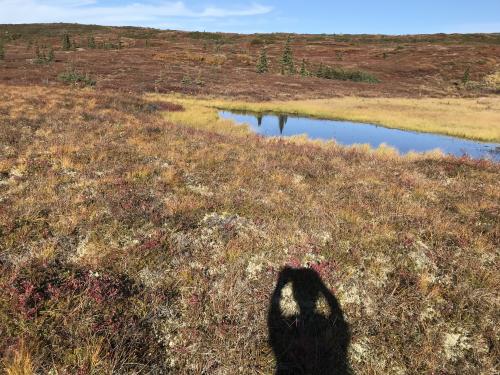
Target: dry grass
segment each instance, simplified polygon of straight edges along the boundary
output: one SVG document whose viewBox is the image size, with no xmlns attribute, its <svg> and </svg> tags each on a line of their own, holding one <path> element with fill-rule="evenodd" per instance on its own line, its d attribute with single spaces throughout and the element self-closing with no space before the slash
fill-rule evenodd
<svg viewBox="0 0 500 375">
<path fill-rule="evenodd" d="M 351 330 L 350 365 L 359 374 L 491 374 L 497 371 L 499 326 L 498 265 L 500 196 L 498 163 L 448 157 L 403 158 L 333 145 L 262 139 L 227 123 L 229 133 L 220 130 L 212 110 L 175 112 L 168 122 L 158 109 L 170 108 L 130 94 L 71 89 L 2 86 L 0 92 L 0 347 L 3 367 L 12 373 L 94 373 L 265 374 L 274 371 L 274 358 L 268 343 L 266 313 L 279 270 L 285 264 L 315 268 L 339 301 Z M 198 125 L 181 125 L 198 119 Z"/>
<path fill-rule="evenodd" d="M 485 84 L 490 88 L 498 92 L 500 91 L 500 71 L 498 71 L 486 76 L 484 79 Z"/>
<path fill-rule="evenodd" d="M 7 354 L 4 364 L 5 375 L 31 375 L 35 374 L 34 368 L 35 368 L 32 358 L 23 341 L 21 341 L 19 347 L 13 350 L 13 353 Z"/>
<path fill-rule="evenodd" d="M 500 97 L 469 99 L 461 98 L 436 99 L 372 98 L 348 97 L 316 100 L 294 101 L 246 102 L 215 99 L 202 99 L 186 97 L 178 99 L 172 98 L 189 106 L 195 105 L 216 108 L 258 112 L 275 112 L 309 116 L 328 119 L 348 120 L 352 121 L 379 124 L 387 127 L 437 133 L 479 140 L 500 142 Z"/>
</svg>

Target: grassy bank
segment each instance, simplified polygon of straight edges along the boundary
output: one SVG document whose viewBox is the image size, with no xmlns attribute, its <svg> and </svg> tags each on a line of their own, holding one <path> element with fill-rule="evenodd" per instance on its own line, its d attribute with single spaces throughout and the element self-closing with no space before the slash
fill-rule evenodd
<svg viewBox="0 0 500 375">
<path fill-rule="evenodd" d="M 438 99 L 370 98 L 348 97 L 317 100 L 254 102 L 248 102 L 211 99 L 196 99 L 178 96 L 177 100 L 186 104 L 244 111 L 285 113 L 319 118 L 343 120 L 377 124 L 393 128 L 436 133 L 484 141 L 500 142 L 500 97 L 493 97 L 477 99 Z"/>
<path fill-rule="evenodd" d="M 329 322 L 333 326 L 343 321 L 347 365 L 357 374 L 495 374 L 499 355 L 498 288 L 499 201 L 499 166 L 490 162 L 446 157 L 401 158 L 350 148 L 259 138 L 246 130 L 217 120 L 212 109 L 195 111 L 129 94 L 83 89 L 3 86 L 0 93 L 0 366 L 8 374 L 273 374 L 276 364 L 268 334 L 268 313 L 273 306 L 271 298 L 283 265 L 315 270 L 337 302 L 344 318 Z M 283 292 L 279 309 L 293 320 L 297 307 L 289 292 Z M 317 314 L 327 314 L 319 305 Z"/>
</svg>

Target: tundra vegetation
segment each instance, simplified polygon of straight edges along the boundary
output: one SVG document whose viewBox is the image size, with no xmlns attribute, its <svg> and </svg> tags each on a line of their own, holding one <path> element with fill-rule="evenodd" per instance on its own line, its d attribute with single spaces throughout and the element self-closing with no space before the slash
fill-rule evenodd
<svg viewBox="0 0 500 375">
<path fill-rule="evenodd" d="M 71 40 L 69 34 L 65 33 L 63 36 L 62 43 L 62 48 L 64 51 L 68 51 L 71 50 L 72 46 Z"/>
<path fill-rule="evenodd" d="M 378 84 L 323 79 L 309 75 L 280 75 L 280 64 L 270 64 L 267 74 L 257 74 L 255 57 L 265 44 L 269 59 L 278 63 L 288 36 L 279 34 L 248 36 L 73 25 L 1 25 L 7 56 L 0 69 L 0 367 L 8 374 L 270 374 L 276 366 L 266 320 L 281 269 L 312 269 L 339 304 L 350 333 L 346 353 L 351 371 L 361 374 L 489 374 L 498 371 L 499 345 L 498 251 L 500 243 L 500 165 L 491 161 L 452 157 L 438 153 L 399 155 L 387 146 L 374 150 L 364 146 L 343 147 L 332 142 L 313 142 L 303 138 L 279 139 L 257 137 L 246 127 L 217 117 L 217 107 L 285 112 L 383 123 L 388 126 L 432 131 L 498 141 L 498 65 L 494 57 L 500 41 L 496 34 L 398 37 L 329 35 L 296 35 L 289 44 L 298 60 L 307 59 L 307 67 L 340 65 L 344 71 L 366 71 L 381 79 Z M 69 33 L 81 47 L 93 35 L 97 45 L 106 41 L 122 41 L 122 49 L 81 48 L 60 53 L 63 33 Z M 52 64 L 33 64 L 33 45 L 52 46 L 58 56 Z M 292 290 L 282 287 L 281 312 L 295 312 Z M 460 82 L 468 65 L 470 70 L 467 86 Z M 337 44 L 342 51 L 342 60 L 336 60 Z M 465 60 L 455 61 L 457 50 Z"/>
<path fill-rule="evenodd" d="M 259 74 L 260 72 L 260 74 L 269 72 L 269 65 L 267 55 L 265 48 L 263 48 L 260 53 L 260 54 L 256 69 Z"/>
<path fill-rule="evenodd" d="M 99 89 L 116 89 L 135 92 L 155 91 L 167 93 L 174 92 L 195 95 L 211 95 L 256 101 L 267 100 L 312 99 L 345 96 L 418 98 L 423 97 L 469 97 L 490 96 L 498 92 L 498 85 L 492 84 L 488 77 L 493 77 L 499 70 L 500 38 L 498 34 L 389 36 L 357 35 L 303 35 L 265 34 L 245 35 L 146 29 L 131 27 L 120 28 L 69 24 L 34 25 L 0 25 L 0 33 L 7 56 L 0 71 L 0 82 L 15 85 L 43 84 L 56 85 L 58 76 L 69 64 L 98 78 L 95 86 Z M 58 60 L 50 64 L 30 64 L 34 44 L 52 47 Z M 305 59 L 309 73 L 306 78 L 300 74 L 281 74 L 281 64 L 287 44 L 293 60 L 294 70 L 300 73 L 301 61 Z M 265 46 L 270 72 L 260 75 L 256 71 L 259 53 Z M 205 85 L 182 85 L 183 76 L 197 76 L 200 69 Z M 322 71 L 320 75 L 337 79 L 318 78 L 319 67 L 328 68 L 331 72 Z M 468 84 L 463 84 L 464 73 L 469 66 Z M 160 86 L 157 81 L 160 74 L 167 77 Z"/>
</svg>

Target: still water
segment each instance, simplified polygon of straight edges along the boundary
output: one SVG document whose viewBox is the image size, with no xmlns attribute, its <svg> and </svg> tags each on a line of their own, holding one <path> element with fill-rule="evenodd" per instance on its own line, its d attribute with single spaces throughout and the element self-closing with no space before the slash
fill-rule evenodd
<svg viewBox="0 0 500 375">
<path fill-rule="evenodd" d="M 264 136 L 291 136 L 305 134 L 311 139 L 334 140 L 341 145 L 368 144 L 375 148 L 384 143 L 398 150 L 402 155 L 411 151 L 422 152 L 439 149 L 445 153 L 460 156 L 466 155 L 477 159 L 482 158 L 500 161 L 500 144 L 479 142 L 470 140 L 430 133 L 422 133 L 388 128 L 370 124 L 356 123 L 345 121 L 323 120 L 310 118 L 281 115 L 240 113 L 229 111 L 220 111 L 219 115 L 223 118 L 231 119 L 238 123 L 247 123 L 253 131 Z"/>
</svg>

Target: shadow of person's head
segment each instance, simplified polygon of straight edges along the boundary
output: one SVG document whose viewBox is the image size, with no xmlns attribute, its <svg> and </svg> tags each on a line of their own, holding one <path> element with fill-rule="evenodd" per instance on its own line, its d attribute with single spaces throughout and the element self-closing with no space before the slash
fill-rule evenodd
<svg viewBox="0 0 500 375">
<path fill-rule="evenodd" d="M 347 358 L 347 353 L 350 337 L 348 325 L 345 321 L 339 304 L 335 297 L 324 284 L 317 272 L 308 268 L 302 268 L 298 269 L 286 267 L 280 272 L 276 287 L 271 298 L 268 317 L 269 339 L 276 358 L 276 374 L 350 374 Z"/>
</svg>

